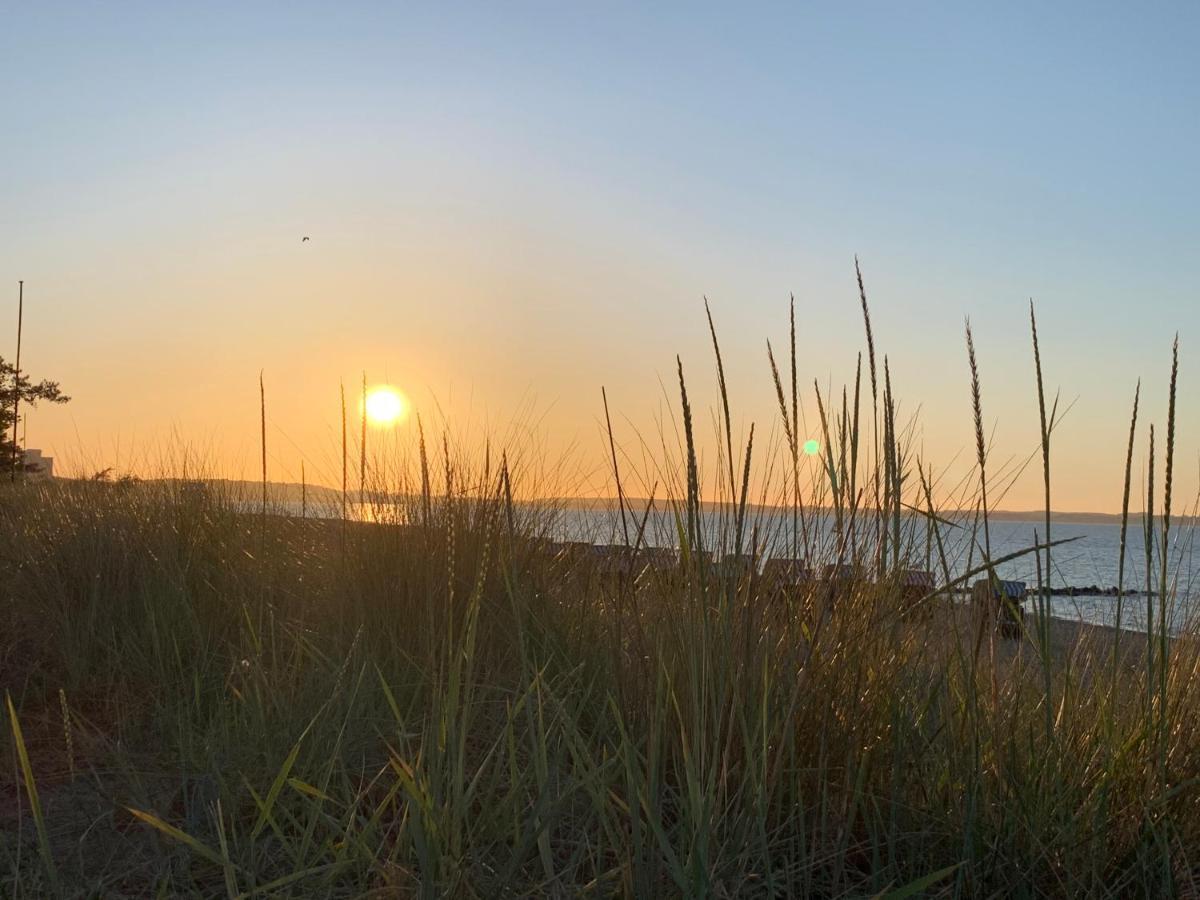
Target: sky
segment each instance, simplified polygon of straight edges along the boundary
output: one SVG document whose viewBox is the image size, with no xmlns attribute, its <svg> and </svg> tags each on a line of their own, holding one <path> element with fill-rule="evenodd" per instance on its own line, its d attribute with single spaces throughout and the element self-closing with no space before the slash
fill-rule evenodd
<svg viewBox="0 0 1200 900">
<path fill-rule="evenodd" d="M 338 480 L 339 382 L 396 384 L 428 423 L 443 415 L 466 432 L 520 425 L 549 460 L 570 460 L 572 490 L 606 493 L 603 385 L 622 446 L 652 443 L 677 413 L 676 353 L 706 435 L 719 401 L 703 299 L 707 297 L 720 336 L 736 437 L 755 423 L 761 443 L 780 427 L 765 345 L 786 346 L 789 296 L 794 295 L 809 437 L 817 437 L 813 381 L 840 393 L 864 344 L 853 259 L 861 259 L 879 355 L 885 354 L 915 452 L 945 472 L 968 471 L 973 442 L 964 321 L 974 330 L 993 465 L 1024 459 L 1038 448 L 1038 422 L 1027 304 L 1036 303 L 1046 385 L 1070 411 L 1054 435 L 1054 507 L 1104 512 L 1118 508 L 1133 387 L 1142 379 L 1142 422 L 1165 428 L 1171 340 L 1180 333 L 1177 490 L 1197 491 L 1200 306 L 1200 115 L 1200 8 L 1194 4 L 640 4 L 4 4 L 0 43 L 0 309 L 13 325 L 0 331 L 0 355 L 13 357 L 18 279 L 25 280 L 24 369 L 60 381 L 73 402 L 31 412 L 27 440 L 78 470 L 145 468 L 187 445 L 224 476 L 256 476 L 260 370 L 266 385 L 271 478 Z M 1041 505 L 1041 473 L 1028 472 L 996 504 L 1012 510 Z M 1135 477 L 1146 464 L 1144 431 L 1135 454 Z"/>
</svg>

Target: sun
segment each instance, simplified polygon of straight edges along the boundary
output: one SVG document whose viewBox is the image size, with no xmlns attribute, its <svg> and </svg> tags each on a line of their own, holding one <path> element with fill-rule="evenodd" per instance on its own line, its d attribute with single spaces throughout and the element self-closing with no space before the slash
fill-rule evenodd
<svg viewBox="0 0 1200 900">
<path fill-rule="evenodd" d="M 374 387 L 368 391 L 365 401 L 365 410 L 368 421 L 375 426 L 388 426 L 401 422 L 407 417 L 410 404 L 404 394 L 394 387 L 385 385 Z"/>
</svg>

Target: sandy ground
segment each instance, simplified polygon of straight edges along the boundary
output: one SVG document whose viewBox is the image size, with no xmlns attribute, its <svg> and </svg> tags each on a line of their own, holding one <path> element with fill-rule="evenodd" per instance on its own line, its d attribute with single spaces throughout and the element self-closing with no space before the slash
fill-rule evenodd
<svg viewBox="0 0 1200 900">
<path fill-rule="evenodd" d="M 1048 624 L 1048 648 L 1056 669 L 1069 669 L 1086 680 L 1093 670 L 1110 671 L 1115 649 L 1119 665 L 1132 670 L 1144 668 L 1147 649 L 1147 637 L 1145 633 L 1099 625 L 1050 617 Z M 1018 637 L 1003 636 L 985 629 L 980 650 L 982 657 L 990 659 L 993 653 L 998 664 L 1008 666 L 1016 664 L 1040 665 L 1042 637 L 1038 632 L 1039 620 L 1031 610 L 1025 609 L 1025 635 Z M 944 602 L 936 606 L 927 623 L 946 636 L 945 646 L 948 652 L 953 653 L 956 640 L 962 652 L 971 652 L 979 639 L 980 613 L 969 604 Z M 1194 654 L 1197 648 L 1193 636 L 1170 637 L 1171 654 Z"/>
</svg>

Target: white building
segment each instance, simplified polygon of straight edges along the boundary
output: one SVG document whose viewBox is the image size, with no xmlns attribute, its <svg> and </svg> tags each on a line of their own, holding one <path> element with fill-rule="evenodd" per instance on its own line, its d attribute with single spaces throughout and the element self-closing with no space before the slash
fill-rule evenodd
<svg viewBox="0 0 1200 900">
<path fill-rule="evenodd" d="M 53 457 L 43 455 L 40 449 L 32 448 L 24 450 L 24 461 L 27 476 L 37 478 L 53 478 Z"/>
</svg>

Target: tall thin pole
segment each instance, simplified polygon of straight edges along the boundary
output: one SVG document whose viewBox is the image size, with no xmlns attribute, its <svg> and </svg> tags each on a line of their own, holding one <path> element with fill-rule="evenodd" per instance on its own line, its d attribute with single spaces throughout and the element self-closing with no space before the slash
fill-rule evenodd
<svg viewBox="0 0 1200 900">
<path fill-rule="evenodd" d="M 342 515 L 341 538 L 342 559 L 344 565 L 345 559 L 347 507 L 347 442 L 345 389 L 344 383 L 340 383 L 341 409 L 342 478 Z"/>
<path fill-rule="evenodd" d="M 261 506 L 261 527 L 265 553 L 265 540 L 268 490 L 267 483 L 267 460 L 265 390 L 263 371 L 260 369 L 260 418 L 261 440 L 261 469 L 262 483 Z"/>
<path fill-rule="evenodd" d="M 365 505 L 365 491 L 367 460 L 367 378 L 364 370 L 362 377 L 362 405 L 360 419 L 361 426 L 360 449 L 360 506 Z"/>
<path fill-rule="evenodd" d="M 19 407 L 20 391 L 20 367 L 21 343 L 23 320 L 23 280 L 19 280 L 19 305 L 17 343 L 13 391 L 14 395 L 13 404 L 13 450 L 11 474 L 11 480 L 15 482 L 20 458 L 20 449 L 18 439 Z"/>
<path fill-rule="evenodd" d="M 610 417 L 605 388 L 602 385 L 602 396 L 613 467 L 623 533 L 626 547 L 629 547 L 629 534 L 622 488 L 620 478 L 619 469 Z"/>
</svg>

